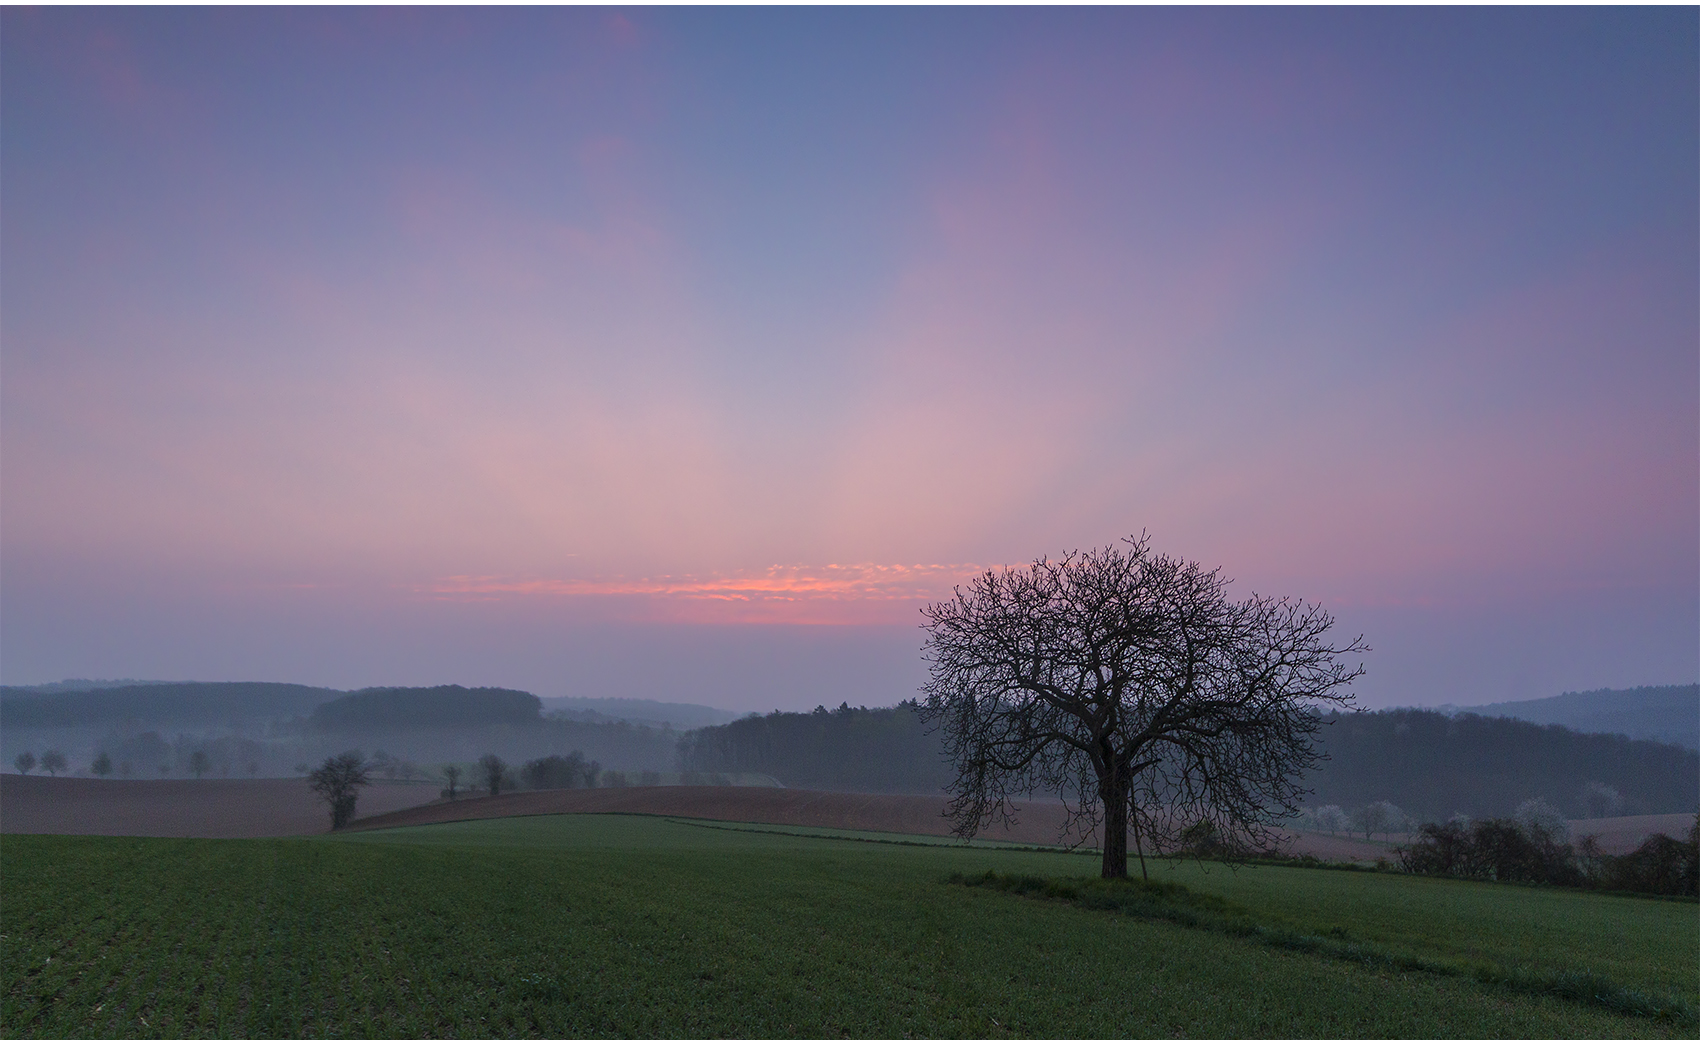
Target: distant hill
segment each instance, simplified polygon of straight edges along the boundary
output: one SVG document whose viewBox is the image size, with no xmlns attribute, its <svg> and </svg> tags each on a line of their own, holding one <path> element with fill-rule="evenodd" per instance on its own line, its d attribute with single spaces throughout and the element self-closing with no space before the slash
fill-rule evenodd
<svg viewBox="0 0 1700 1045">
<path fill-rule="evenodd" d="M 702 705 L 662 702 L 650 700 L 619 698 L 601 699 L 574 697 L 542 698 L 543 709 L 552 717 L 592 723 L 623 722 L 682 730 L 725 724 L 741 718 L 740 714 Z"/>
<path fill-rule="evenodd" d="M 1633 739 L 1653 740 L 1700 750 L 1700 684 L 1690 684 L 1571 692 L 1547 698 L 1462 707 L 1448 705 L 1435 709 L 1448 714 L 1468 713 L 1488 717 L 1507 717 L 1545 725 L 1561 725 L 1582 733 L 1621 733 Z"/>
<path fill-rule="evenodd" d="M 341 697 L 343 691 L 283 683 L 249 682 L 172 682 L 110 686 L 75 692 L 31 687 L 0 687 L 0 729 L 104 726 L 133 720 L 152 726 L 191 726 L 261 722 L 304 715 L 329 698 Z"/>
<path fill-rule="evenodd" d="M 1317 736 L 1327 760 L 1302 782 L 1315 793 L 1304 804 L 1337 804 L 1351 809 L 1386 798 L 1419 818 L 1444 820 L 1458 812 L 1476 816 L 1509 816 L 1525 799 L 1542 798 L 1573 816 L 1608 815 L 1599 804 L 1620 815 L 1692 812 L 1700 801 L 1700 754 L 1677 746 L 1607 734 L 1588 734 L 1511 719 L 1410 709 L 1337 715 Z M 679 742 L 680 767 L 688 772 L 765 772 L 789 787 L 884 793 L 939 793 L 955 776 L 942 751 L 940 734 L 929 734 L 910 703 L 895 708 L 818 710 L 812 714 L 777 713 L 693 731 Z"/>
<path fill-rule="evenodd" d="M 375 729 L 433 729 L 504 724 L 519 725 L 538 722 L 542 704 L 537 696 L 521 691 L 488 687 L 468 688 L 456 684 L 433 687 L 393 687 L 364 689 L 324 702 L 313 709 L 309 723 L 321 732 Z"/>
</svg>

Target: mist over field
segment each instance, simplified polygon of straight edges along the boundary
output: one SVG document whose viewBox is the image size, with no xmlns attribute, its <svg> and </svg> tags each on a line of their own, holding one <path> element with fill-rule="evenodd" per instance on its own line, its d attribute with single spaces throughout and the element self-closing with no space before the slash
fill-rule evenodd
<svg viewBox="0 0 1700 1045">
<path fill-rule="evenodd" d="M 699 705 L 558 698 L 493 688 L 378 688 L 347 693 L 288 684 L 120 684 L 88 690 L 6 688 L 0 695 L 0 754 L 9 770 L 20 753 L 57 750 L 70 756 L 69 775 L 132 779 L 299 777 L 328 756 L 354 748 L 374 759 L 373 778 L 446 785 L 445 766 L 465 766 L 465 789 L 477 787 L 477 759 L 495 753 L 512 767 L 511 788 L 756 783 L 825 791 L 944 796 L 956 776 L 938 733 L 923 722 L 911 701 L 885 708 L 818 706 L 813 712 L 742 716 Z M 1403 710 L 1333 715 L 1318 737 L 1323 761 L 1302 780 L 1311 806 L 1334 805 L 1349 810 L 1388 800 L 1414 820 L 1440 822 L 1454 816 L 1507 816 L 1534 799 L 1573 819 L 1687 813 L 1700 803 L 1700 688 L 1690 685 L 1575 694 L 1489 709 Z M 601 771 L 593 782 L 551 774 L 526 777 L 525 766 L 549 758 L 574 758 Z M 91 768 L 102 753 L 109 758 L 105 774 Z"/>
</svg>

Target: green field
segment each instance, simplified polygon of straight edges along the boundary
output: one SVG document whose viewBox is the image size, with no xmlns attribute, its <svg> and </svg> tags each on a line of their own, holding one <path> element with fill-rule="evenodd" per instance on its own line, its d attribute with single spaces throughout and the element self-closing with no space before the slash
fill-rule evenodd
<svg viewBox="0 0 1700 1045">
<path fill-rule="evenodd" d="M 949 883 L 951 873 L 1091 876 L 1096 857 L 1005 849 L 907 845 L 762 830 L 737 831 L 657 818 L 603 815 L 479 821 L 321 838 L 239 841 L 21 836 L 0 840 L 0 1026 L 8 1036 L 904 1037 L 1694 1036 L 1691 1021 L 1631 1015 L 1521 987 L 1280 948 L 1258 938 Z M 1348 940 L 1372 953 L 1415 955 L 1441 965 L 1595 975 L 1629 990 L 1700 1007 L 1700 907 L 1687 903 L 1328 870 L 1157 864 L 1157 876 L 1225 900 L 1261 925 Z"/>
</svg>

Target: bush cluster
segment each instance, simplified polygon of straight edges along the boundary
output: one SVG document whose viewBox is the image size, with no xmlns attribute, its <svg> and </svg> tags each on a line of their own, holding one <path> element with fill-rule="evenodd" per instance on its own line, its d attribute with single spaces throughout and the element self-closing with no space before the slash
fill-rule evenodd
<svg viewBox="0 0 1700 1045">
<path fill-rule="evenodd" d="M 1700 895 L 1700 817 L 1699 813 L 1685 841 L 1656 833 L 1630 854 L 1614 856 L 1602 852 L 1591 835 L 1572 846 L 1544 824 L 1530 819 L 1495 818 L 1471 821 L 1460 818 L 1446 824 L 1424 823 L 1416 840 L 1400 850 L 1402 868 L 1410 873 L 1485 880 L 1573 886 L 1668 895 Z"/>
<path fill-rule="evenodd" d="M 566 756 L 553 755 L 528 762 L 521 768 L 520 775 L 525 787 L 532 790 L 575 788 L 595 788 L 602 771 L 600 763 L 593 760 L 587 760 L 581 751 L 574 750 Z"/>
</svg>

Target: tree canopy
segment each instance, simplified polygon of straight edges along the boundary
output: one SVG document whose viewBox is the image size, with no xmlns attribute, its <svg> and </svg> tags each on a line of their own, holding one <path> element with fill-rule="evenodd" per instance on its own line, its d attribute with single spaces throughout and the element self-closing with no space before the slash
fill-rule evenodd
<svg viewBox="0 0 1700 1045">
<path fill-rule="evenodd" d="M 1145 536 L 1105 548 L 983 574 L 949 600 L 926 608 L 930 675 L 921 714 L 941 729 L 956 772 L 950 812 L 959 833 L 969 837 L 994 819 L 1010 817 L 1009 798 L 1037 792 L 1057 793 L 1081 821 L 1103 826 L 1103 876 L 1127 875 L 1129 830 L 1142 861 L 1145 848 L 1171 849 L 1202 823 L 1229 846 L 1263 848 L 1273 839 L 1273 821 L 1296 814 L 1300 775 L 1320 759 L 1314 742 L 1326 708 L 1350 706 L 1349 684 L 1363 672 L 1340 659 L 1368 650 L 1360 638 L 1337 646 L 1327 641 L 1333 618 L 1317 605 L 1253 595 L 1240 602 L 1230 598 L 1220 571 L 1152 552 Z"/>
<path fill-rule="evenodd" d="M 310 774 L 310 787 L 329 804 L 333 830 L 343 829 L 353 818 L 360 788 L 368 785 L 370 765 L 359 750 L 351 750 L 340 755 L 329 757 Z"/>
</svg>

